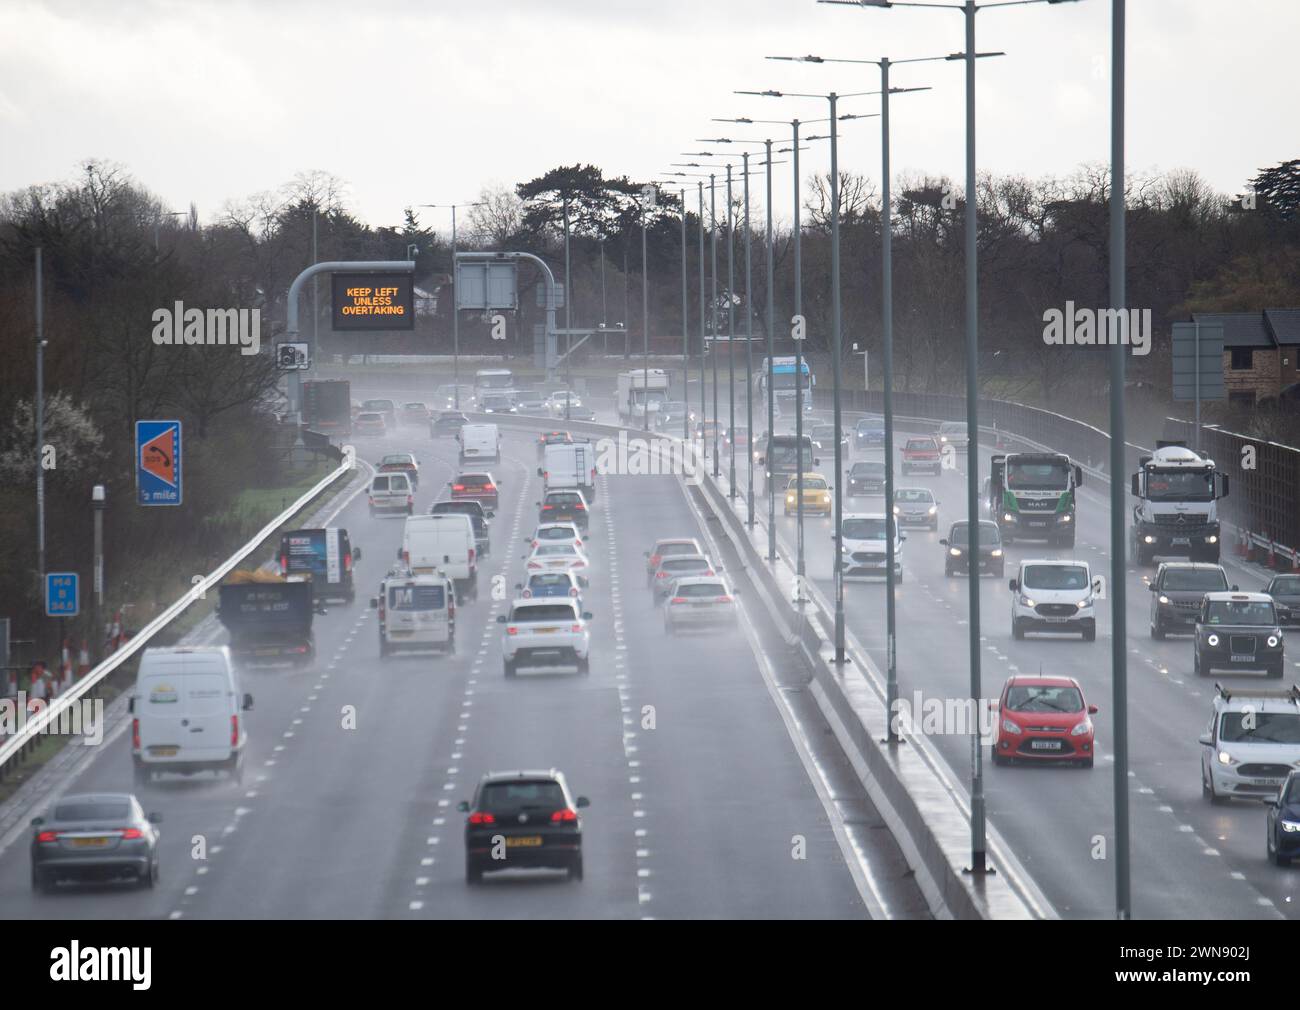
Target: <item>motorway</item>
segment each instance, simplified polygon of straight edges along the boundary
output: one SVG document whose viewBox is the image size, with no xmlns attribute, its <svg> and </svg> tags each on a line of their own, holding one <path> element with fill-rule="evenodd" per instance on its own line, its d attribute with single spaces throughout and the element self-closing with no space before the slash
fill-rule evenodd
<svg viewBox="0 0 1300 1010">
<path fill-rule="evenodd" d="M 1237 686 L 1262 681 L 1262 675 L 1194 677 L 1190 634 L 1156 641 L 1148 637 L 1151 569 L 1129 564 L 1127 580 L 1132 887 L 1135 918 L 1300 918 L 1300 867 L 1278 868 L 1265 859 L 1265 812 L 1261 803 L 1239 799 L 1214 807 L 1201 794 L 1199 737 L 1209 722 L 1215 682 Z M 1006 578 L 981 578 L 982 699 L 996 699 L 1006 678 L 1013 673 L 1065 675 L 1078 679 L 1089 702 L 1097 705 L 1097 764 L 1091 769 L 991 765 L 986 746 L 983 763 L 988 816 L 1060 914 L 1070 918 L 1114 916 L 1112 695 L 1110 602 L 1098 606 L 1098 640 L 1084 643 L 1079 636 L 1032 635 L 1018 642 L 1011 637 L 1009 580 L 1021 559 L 1074 556 L 1109 580 L 1109 488 L 1085 481 L 1079 498 L 1077 543 L 1073 551 L 1020 540 L 1006 547 Z M 960 453 L 957 468 L 935 476 L 895 474 L 896 487 L 929 487 L 940 503 L 940 531 L 905 527 L 904 578 L 896 589 L 897 659 L 900 698 L 970 698 L 968 581 L 943 575 L 947 524 L 966 515 L 966 453 Z M 884 579 L 845 582 L 846 625 L 882 672 L 886 664 Z M 809 515 L 804 520 L 808 577 L 827 599 L 833 599 L 833 520 Z M 969 786 L 970 742 L 966 735 L 936 735 L 932 739 L 958 776 Z M 1266 580 L 1224 551 L 1223 562 L 1231 581 L 1245 590 L 1262 589 Z M 1300 680 L 1300 633 L 1287 631 L 1287 684 Z M 884 513 L 884 497 L 845 498 L 844 513 Z M 784 517 L 777 500 L 778 537 L 792 558 L 797 519 Z M 845 467 L 859 459 L 883 459 L 882 449 L 847 454 Z M 833 454 L 820 450 L 820 471 L 834 481 Z M 980 449 L 978 477 L 989 473 L 988 452 Z M 744 458 L 737 454 L 737 483 L 744 494 Z M 758 495 L 759 521 L 766 521 L 766 501 Z M 850 430 L 858 415 L 845 413 L 843 427 Z M 724 477 L 730 460 L 726 449 L 720 455 Z M 737 418 L 743 417 L 743 389 L 738 394 Z"/>
<path fill-rule="evenodd" d="M 667 638 L 644 585 L 643 552 L 656 535 L 706 534 L 673 477 L 602 476 L 589 539 L 594 571 L 585 607 L 594 613 L 591 675 L 523 675 L 508 683 L 502 674 L 497 617 L 519 575 L 540 492 L 532 437 L 511 433 L 494 472 L 503 489 L 489 556 L 480 570 L 480 599 L 459 609 L 456 656 L 379 659 L 376 620 L 366 601 L 401 544 L 401 518 L 369 518 L 364 494 L 351 499 L 335 519 L 362 549 L 357 600 L 316 618 L 317 661 L 311 668 L 250 669 L 242 679 L 257 703 L 248 717 L 250 748 L 243 786 L 205 778 L 162 780 L 141 790 L 142 804 L 162 814 L 161 881 L 155 890 L 79 886 L 40 896 L 29 889 L 28 832 L 9 838 L 0 854 L 0 915 L 11 918 L 821 918 L 924 917 L 929 914 L 899 851 L 803 689 L 807 674 L 764 657 L 783 655 L 749 599 L 743 631 Z M 575 793 L 592 799 L 584 815 L 585 881 L 569 882 L 559 873 L 517 871 L 489 876 L 481 887 L 466 887 L 459 799 L 469 799 L 478 776 L 489 770 L 553 766 L 565 772 Z M 360 458 L 374 461 L 385 451 L 410 448 L 423 462 L 417 511 L 437 498 L 456 467 L 455 444 L 413 429 L 357 445 Z M 121 726 L 65 788 L 76 792 L 130 790 L 129 736 Z"/>
</svg>

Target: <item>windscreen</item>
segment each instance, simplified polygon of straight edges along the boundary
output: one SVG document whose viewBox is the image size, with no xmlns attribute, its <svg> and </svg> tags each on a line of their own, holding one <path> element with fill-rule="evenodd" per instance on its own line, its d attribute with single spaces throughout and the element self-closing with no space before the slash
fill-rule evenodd
<svg viewBox="0 0 1300 1010">
<path fill-rule="evenodd" d="M 850 472 L 852 477 L 867 478 L 883 478 L 885 474 L 885 466 L 883 462 L 860 462 L 854 464 Z"/>
<path fill-rule="evenodd" d="M 927 504 L 933 502 L 933 497 L 932 493 L 925 489 L 899 489 L 895 495 L 895 501 L 900 503 Z"/>
<path fill-rule="evenodd" d="M 1089 587 L 1088 571 L 1081 566 L 1065 565 L 1030 565 L 1025 568 L 1021 580 L 1023 587 L 1051 591 L 1080 590 Z"/>
<path fill-rule="evenodd" d="M 1013 711 L 1049 713 L 1053 712 L 1066 713 L 1081 712 L 1084 706 L 1081 694 L 1076 688 L 1067 686 L 1012 686 L 1008 691 L 1006 709 Z"/>
<path fill-rule="evenodd" d="M 1273 626 L 1276 622 L 1273 605 L 1269 602 L 1256 602 L 1223 600 L 1221 601 L 1209 601 L 1206 605 L 1205 623 L 1211 625 L 1240 625 Z"/>
<path fill-rule="evenodd" d="M 414 586 L 389 586 L 387 606 L 390 611 L 415 611 L 442 610 L 446 605 L 446 594 L 444 586 L 426 585 Z"/>
<path fill-rule="evenodd" d="M 125 824 L 131 816 L 130 806 L 127 802 L 89 801 L 78 801 L 59 804 L 54 810 L 53 819 L 60 822 L 77 821 L 115 821 Z"/>
<path fill-rule="evenodd" d="M 1006 486 L 1011 489 L 1028 490 L 1064 490 L 1070 487 L 1070 468 L 1068 464 L 1059 461 L 1039 462 L 1027 462 L 1008 459 L 1006 469 Z"/>
<path fill-rule="evenodd" d="M 513 374 L 507 370 L 498 372 L 477 372 L 475 378 L 475 383 L 478 388 L 485 389 L 510 389 L 513 384 Z"/>
<path fill-rule="evenodd" d="M 484 786 L 478 805 L 480 810 L 500 815 L 516 814 L 531 811 L 553 811 L 567 806 L 561 786 L 552 780 L 537 781 L 520 781 L 504 783 L 490 783 Z"/>
<path fill-rule="evenodd" d="M 1000 532 L 996 524 L 980 522 L 979 531 L 980 545 L 995 545 L 1000 543 Z M 966 545 L 969 540 L 969 524 L 963 523 L 955 524 L 951 531 L 949 539 L 952 545 Z"/>
<path fill-rule="evenodd" d="M 773 440 L 768 450 L 768 461 L 771 466 L 780 467 L 797 468 L 799 459 L 799 452 L 796 443 Z M 812 447 L 805 444 L 802 454 L 804 468 L 810 468 L 813 464 Z"/>
<path fill-rule="evenodd" d="M 885 540 L 885 519 L 881 517 L 869 517 L 867 518 L 848 518 L 843 520 L 842 529 L 842 534 L 845 539 L 854 540 Z"/>
<path fill-rule="evenodd" d="M 1273 594 L 1282 595 L 1295 595 L 1300 594 L 1300 576 L 1283 576 L 1275 579 L 1272 584 L 1270 590 Z"/>
<path fill-rule="evenodd" d="M 1226 578 L 1221 570 L 1186 570 L 1174 569 L 1166 573 L 1161 587 L 1167 591 L 1222 591 L 1228 588 Z"/>
<path fill-rule="evenodd" d="M 510 618 L 511 623 L 563 622 L 576 620 L 575 610 L 569 605 L 552 604 L 554 605 L 538 605 L 520 606 L 514 609 Z"/>
<path fill-rule="evenodd" d="M 1287 712 L 1281 713 L 1252 711 L 1252 712 L 1227 712 L 1222 715 L 1219 734 L 1221 742 L 1238 742 L 1292 744 L 1300 744 L 1300 715 Z"/>
<path fill-rule="evenodd" d="M 1147 499 L 1154 501 L 1193 501 L 1208 502 L 1214 500 L 1213 491 L 1213 474 L 1207 471 L 1191 472 L 1165 471 L 1148 471 L 1146 483 Z"/>
<path fill-rule="evenodd" d="M 688 583 L 677 587 L 676 596 L 695 599 L 711 599 L 727 595 L 724 585 L 718 583 Z"/>
</svg>

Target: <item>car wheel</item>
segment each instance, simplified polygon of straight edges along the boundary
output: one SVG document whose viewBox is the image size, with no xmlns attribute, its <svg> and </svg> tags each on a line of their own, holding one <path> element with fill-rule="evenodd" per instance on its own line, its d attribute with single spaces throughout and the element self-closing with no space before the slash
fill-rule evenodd
<svg viewBox="0 0 1300 1010">
<path fill-rule="evenodd" d="M 1078 763 L 1082 769 L 1090 769 L 1094 767 L 1094 759 L 1091 756 Z"/>
<path fill-rule="evenodd" d="M 1150 637 L 1155 640 L 1165 640 L 1165 631 L 1159 619 L 1150 625 Z"/>
<path fill-rule="evenodd" d="M 904 581 L 904 572 L 900 569 L 896 574 L 894 580 L 896 584 Z"/>
<path fill-rule="evenodd" d="M 505 678 L 514 678 L 516 675 L 516 666 L 514 662 L 508 659 L 503 661 L 503 670 Z"/>
<path fill-rule="evenodd" d="M 1194 652 L 1194 660 L 1193 671 L 1194 675 L 1198 677 L 1201 676 L 1201 664 L 1199 650 Z"/>
<path fill-rule="evenodd" d="M 590 661 L 589 657 L 579 659 L 578 666 L 578 670 L 581 675 L 588 675 L 590 672 Z"/>
<path fill-rule="evenodd" d="M 666 636 L 675 636 L 675 627 L 671 621 L 665 616 L 664 625 L 664 632 Z"/>
<path fill-rule="evenodd" d="M 1272 859 L 1275 864 L 1280 867 L 1285 867 L 1289 866 L 1291 862 L 1291 858 L 1280 851 L 1273 845 Z"/>
<path fill-rule="evenodd" d="M 1284 672 L 1283 662 L 1280 659 L 1276 664 L 1268 668 L 1267 673 L 1267 677 L 1271 679 L 1281 679 Z"/>
<path fill-rule="evenodd" d="M 1227 802 L 1227 798 L 1218 795 L 1214 788 L 1212 780 L 1202 768 L 1202 791 L 1203 797 L 1209 800 L 1212 805 L 1221 805 Z"/>
<path fill-rule="evenodd" d="M 1082 632 L 1082 637 L 1084 641 L 1095 641 L 1096 637 L 1096 630 L 1095 625 L 1090 627 L 1085 627 Z"/>
<path fill-rule="evenodd" d="M 1025 636 L 1024 626 L 1019 622 L 1013 619 L 1012 626 L 1012 634 L 1014 639 L 1019 640 L 1023 640 Z"/>
<path fill-rule="evenodd" d="M 953 577 L 954 573 L 953 569 L 949 566 L 945 566 L 945 570 L 944 571 L 945 577 Z"/>
<path fill-rule="evenodd" d="M 569 880 L 583 880 L 583 864 L 581 854 L 570 864 L 567 871 Z"/>
<path fill-rule="evenodd" d="M 1009 763 L 1008 759 L 1002 756 L 995 748 L 992 753 L 992 763 L 997 766 L 1005 766 Z"/>
<path fill-rule="evenodd" d="M 35 865 L 31 867 L 31 889 L 33 893 L 41 894 L 46 893 L 49 889 L 49 884 L 46 878 Z"/>
<path fill-rule="evenodd" d="M 148 771 L 142 765 L 137 762 L 133 768 L 133 778 L 134 784 L 138 787 L 142 787 L 148 785 L 151 777 Z"/>
<path fill-rule="evenodd" d="M 145 873 L 141 875 L 139 882 L 141 887 L 145 889 L 152 889 L 156 886 L 159 876 L 158 865 L 156 861 L 150 863 L 150 865 Z"/>
<path fill-rule="evenodd" d="M 480 866 L 474 860 L 467 858 L 466 863 L 466 879 L 467 885 L 476 885 L 482 883 L 483 872 Z"/>
<path fill-rule="evenodd" d="M 389 653 L 388 643 L 381 632 L 379 639 L 379 653 L 381 657 L 386 657 Z"/>
</svg>

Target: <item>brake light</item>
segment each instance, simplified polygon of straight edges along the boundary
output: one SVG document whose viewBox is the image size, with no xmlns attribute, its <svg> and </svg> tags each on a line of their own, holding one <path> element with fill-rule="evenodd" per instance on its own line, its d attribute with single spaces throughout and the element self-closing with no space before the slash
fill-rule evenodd
<svg viewBox="0 0 1300 1010">
<path fill-rule="evenodd" d="M 714 576 L 714 572 L 711 568 L 707 570 L 706 569 L 705 575 L 710 576 Z"/>
<path fill-rule="evenodd" d="M 656 579 L 662 579 L 666 577 L 666 572 L 661 570 L 656 573 Z"/>
<path fill-rule="evenodd" d="M 403 549 L 402 554 L 403 562 L 409 566 L 410 557 L 409 550 Z"/>
<path fill-rule="evenodd" d="M 539 569 L 543 566 L 537 562 L 529 562 L 527 567 L 530 569 Z"/>
<path fill-rule="evenodd" d="M 578 590 L 575 588 L 571 588 L 569 591 L 569 595 L 572 597 L 578 597 Z"/>
<path fill-rule="evenodd" d="M 585 510 L 585 505 L 581 503 L 578 503 L 574 506 L 576 510 Z"/>
<path fill-rule="evenodd" d="M 674 604 L 678 604 L 687 602 L 686 598 L 682 597 L 675 597 L 670 600 L 670 603 Z"/>
<path fill-rule="evenodd" d="M 475 548 L 468 548 L 467 557 L 468 562 L 472 565 L 475 560 Z"/>
<path fill-rule="evenodd" d="M 507 626 L 507 635 L 516 635 L 518 631 L 517 626 Z"/>
<path fill-rule="evenodd" d="M 535 539 L 534 539 L 531 544 L 532 547 L 535 548 L 539 545 L 539 540 Z"/>
<path fill-rule="evenodd" d="M 231 715 L 231 746 L 236 747 L 239 742 L 239 728 L 238 715 Z"/>
<path fill-rule="evenodd" d="M 43 831 L 38 834 L 37 838 L 37 842 L 48 843 L 56 841 L 59 833 L 55 831 Z"/>
<path fill-rule="evenodd" d="M 468 822 L 471 825 L 490 825 L 496 823 L 493 815 L 489 813 L 474 812 L 469 815 Z"/>
<path fill-rule="evenodd" d="M 650 556 L 649 562 L 651 567 L 657 567 L 662 558 L 660 554 L 655 554 Z"/>
<path fill-rule="evenodd" d="M 573 567 L 586 567 L 586 561 L 578 560 L 573 563 Z"/>
<path fill-rule="evenodd" d="M 728 603 L 733 602 L 731 596 L 727 595 L 723 595 L 716 598 L 716 602 L 723 603 Z"/>
<path fill-rule="evenodd" d="M 577 819 L 577 813 L 573 810 L 567 808 L 553 812 L 551 819 L 551 823 L 576 823 Z"/>
<path fill-rule="evenodd" d="M 139 718 L 132 719 L 132 749 L 138 752 L 141 748 L 140 731 L 140 722 Z"/>
<path fill-rule="evenodd" d="M 551 510 L 555 507 L 550 504 L 546 504 L 541 507 L 543 511 Z"/>
<path fill-rule="evenodd" d="M 345 571 L 350 573 L 352 569 L 352 556 L 350 552 L 344 555 L 344 565 Z"/>
<path fill-rule="evenodd" d="M 532 598 L 532 593 L 531 589 L 524 589 L 522 592 L 522 598 Z"/>
<path fill-rule="evenodd" d="M 582 540 L 579 538 L 580 539 L 575 539 L 574 543 L 576 547 L 581 547 L 583 544 Z"/>
<path fill-rule="evenodd" d="M 465 490 L 465 485 L 461 484 L 454 484 L 452 487 L 453 492 Z"/>
<path fill-rule="evenodd" d="M 281 575 L 287 574 L 288 570 L 288 556 L 285 554 L 281 554 L 279 564 L 280 562 Z"/>
<path fill-rule="evenodd" d="M 121 840 L 133 840 L 142 838 L 143 834 L 141 830 L 137 828 L 128 828 L 126 829 L 122 829 L 121 836 Z"/>
<path fill-rule="evenodd" d="M 407 502 L 408 506 L 413 506 L 413 496 L 409 495 L 408 494 Z"/>
</svg>

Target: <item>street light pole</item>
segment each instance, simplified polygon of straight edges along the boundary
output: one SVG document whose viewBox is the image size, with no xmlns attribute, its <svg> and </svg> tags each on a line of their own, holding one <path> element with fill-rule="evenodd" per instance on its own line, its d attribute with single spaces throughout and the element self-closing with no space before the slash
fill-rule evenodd
<svg viewBox="0 0 1300 1010">
<path fill-rule="evenodd" d="M 729 162 L 726 167 L 727 175 L 727 205 L 726 212 L 727 254 L 727 291 L 729 382 L 728 398 L 729 412 L 729 425 L 728 429 L 729 455 L 728 497 L 734 500 L 737 494 L 735 468 L 735 398 L 734 394 L 735 364 L 734 358 L 735 314 L 734 233 L 732 201 L 732 167 Z"/>
<path fill-rule="evenodd" d="M 453 356 L 453 387 L 454 409 L 460 410 L 459 393 L 460 389 L 459 376 L 459 330 L 458 326 L 459 314 L 457 302 L 457 273 L 456 266 L 457 244 L 457 211 L 459 207 L 473 207 L 485 205 L 486 201 L 478 201 L 470 203 L 445 205 L 433 204 L 420 204 L 425 209 L 451 209 L 451 265 Z M 566 262 L 566 284 L 567 282 L 567 260 Z"/>
<path fill-rule="evenodd" d="M 802 307 L 801 230 L 799 148 L 799 119 L 792 120 L 793 175 L 794 200 L 793 205 L 794 269 L 795 276 L 794 315 L 792 322 L 797 328 L 792 333 L 796 359 L 795 369 L 796 459 L 796 587 L 797 601 L 801 607 L 805 599 L 804 586 L 806 573 L 805 560 L 803 493 L 803 368 L 802 345 L 804 326 Z M 767 456 L 770 462 L 772 436 L 769 436 Z"/>
<path fill-rule="evenodd" d="M 752 239 L 749 214 L 749 154 L 745 151 L 742 155 L 744 176 L 743 183 L 744 209 L 743 224 L 745 251 L 746 365 L 746 432 L 748 527 L 752 530 L 755 524 L 753 465 L 753 415 L 752 388 L 753 374 L 752 351 L 752 323 L 753 319 L 752 300 Z"/>
<path fill-rule="evenodd" d="M 834 501 L 835 555 L 834 559 L 835 617 L 835 662 L 841 664 L 845 661 L 845 621 L 842 570 L 842 489 L 841 400 L 840 396 L 841 336 L 842 319 L 841 302 L 839 215 L 839 192 L 837 146 L 838 127 L 837 118 L 837 95 L 833 92 L 828 96 L 831 124 L 830 161 L 832 218 L 831 223 L 831 236 L 833 381 L 834 450 L 835 496 Z M 886 540 L 891 540 L 892 501 L 886 504 Z M 798 492 L 802 499 L 802 486 Z"/>
<path fill-rule="evenodd" d="M 683 358 L 683 401 L 688 405 L 683 412 L 683 435 L 685 440 L 689 441 L 689 341 L 688 276 L 687 272 L 686 217 L 685 201 L 686 191 L 683 187 L 680 192 L 681 208 L 682 296 Z"/>
<path fill-rule="evenodd" d="M 648 433 L 649 426 L 648 351 L 649 319 L 648 292 L 647 226 L 645 204 L 651 198 L 648 193 L 643 192 L 642 207 L 642 275 L 643 297 L 643 428 Z"/>
<path fill-rule="evenodd" d="M 713 409 L 713 476 L 716 480 L 720 475 L 720 462 L 718 456 L 718 393 L 717 348 L 718 331 L 717 250 L 716 185 L 715 176 L 710 174 L 710 197 L 711 293 L 712 309 L 711 313 L 712 335 L 710 354 L 712 365 Z"/>
<path fill-rule="evenodd" d="M 698 242 L 699 290 L 700 325 L 699 329 L 701 345 L 700 352 L 700 437 L 701 452 L 704 448 L 703 425 L 707 418 L 705 367 L 706 299 L 705 271 L 704 222 L 704 209 L 703 184 L 702 180 L 697 183 L 699 215 Z"/>
<path fill-rule="evenodd" d="M 767 430 L 769 447 L 774 430 L 774 285 L 772 198 L 772 142 L 769 138 L 765 141 L 766 227 L 766 322 L 767 338 Z M 768 561 L 773 562 L 777 559 L 774 496 L 771 481 L 765 481 L 768 511 Z M 750 457 L 754 456 L 751 437 Z"/>
<path fill-rule="evenodd" d="M 1124 484 L 1125 462 L 1125 347 L 1117 343 L 1110 347 L 1110 457 L 1112 654 L 1115 755 L 1114 778 L 1114 812 L 1116 836 L 1116 918 L 1127 921 L 1132 916 L 1130 870 L 1129 766 L 1127 693 L 1126 556 Z M 1112 156 L 1109 219 L 1109 283 L 1111 307 L 1122 311 L 1126 303 L 1125 82 L 1126 0 L 1112 0 Z"/>
</svg>

